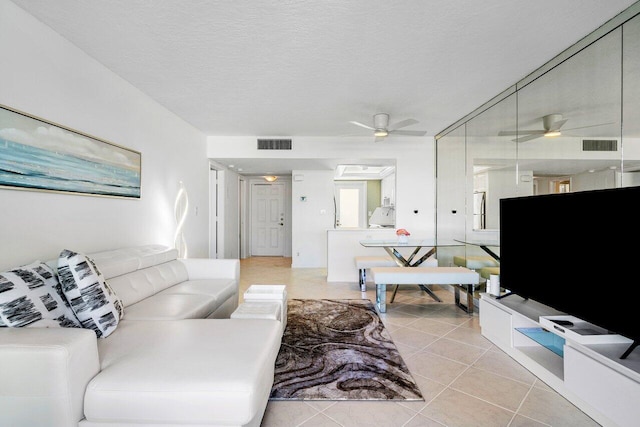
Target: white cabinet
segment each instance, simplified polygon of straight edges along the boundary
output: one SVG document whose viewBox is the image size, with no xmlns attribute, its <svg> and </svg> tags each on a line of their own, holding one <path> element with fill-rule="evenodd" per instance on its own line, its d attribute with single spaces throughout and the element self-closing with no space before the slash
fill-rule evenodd
<svg viewBox="0 0 640 427">
<path fill-rule="evenodd" d="M 640 415 L 640 348 L 636 349 L 624 360 L 619 358 L 628 346 L 627 342 L 618 343 L 582 344 L 551 332 L 539 323 L 540 316 L 555 316 L 564 314 L 531 300 L 524 300 L 515 294 L 499 300 L 488 294 L 481 294 L 479 314 L 482 334 L 497 346 L 603 426 L 629 427 L 639 425 Z"/>
<path fill-rule="evenodd" d="M 640 420 L 640 385 L 636 380 L 615 370 L 595 359 L 580 347 L 575 347 L 570 343 L 565 348 L 564 356 L 565 364 L 565 384 L 568 389 L 587 402 L 590 402 L 606 416 L 620 426 L 637 426 Z"/>
</svg>

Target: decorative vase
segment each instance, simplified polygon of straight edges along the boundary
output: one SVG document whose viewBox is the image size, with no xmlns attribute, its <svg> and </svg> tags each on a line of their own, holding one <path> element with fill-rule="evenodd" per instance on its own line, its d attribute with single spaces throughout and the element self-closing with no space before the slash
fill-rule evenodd
<svg viewBox="0 0 640 427">
<path fill-rule="evenodd" d="M 408 242 L 408 236 L 406 235 L 399 235 L 398 238 L 398 243 L 403 244 L 407 244 Z"/>
</svg>

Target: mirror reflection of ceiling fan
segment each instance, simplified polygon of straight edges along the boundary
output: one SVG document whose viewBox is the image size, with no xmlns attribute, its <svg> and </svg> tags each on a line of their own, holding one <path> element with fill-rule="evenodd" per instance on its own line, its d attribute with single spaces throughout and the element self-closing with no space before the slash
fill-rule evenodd
<svg viewBox="0 0 640 427">
<path fill-rule="evenodd" d="M 542 137 L 555 137 L 563 135 L 561 129 L 568 120 L 562 117 L 564 115 L 557 113 L 542 116 L 543 125 L 543 129 L 510 131 L 500 131 L 498 136 L 507 136 L 522 135 L 512 140 L 515 142 L 524 142 L 533 140 Z M 612 124 L 612 122 L 565 129 L 563 131 L 568 131 Z"/>
<path fill-rule="evenodd" d="M 402 128 L 410 126 L 419 123 L 416 119 L 406 119 L 389 126 L 389 114 L 385 113 L 378 113 L 373 116 L 373 126 L 368 125 L 355 121 L 349 121 L 353 124 L 374 131 L 375 141 L 376 142 L 382 141 L 387 136 L 391 134 L 397 135 L 416 136 L 423 136 L 427 133 L 424 131 L 400 130 Z"/>
</svg>

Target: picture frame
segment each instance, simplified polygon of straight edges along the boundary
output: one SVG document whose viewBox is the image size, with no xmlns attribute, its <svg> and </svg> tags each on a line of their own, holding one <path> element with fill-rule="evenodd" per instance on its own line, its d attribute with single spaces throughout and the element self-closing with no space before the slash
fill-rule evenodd
<svg viewBox="0 0 640 427">
<path fill-rule="evenodd" d="M 0 188 L 20 190 L 28 190 L 133 199 L 141 199 L 141 153 L 113 143 L 46 120 L 0 104 Z"/>
</svg>

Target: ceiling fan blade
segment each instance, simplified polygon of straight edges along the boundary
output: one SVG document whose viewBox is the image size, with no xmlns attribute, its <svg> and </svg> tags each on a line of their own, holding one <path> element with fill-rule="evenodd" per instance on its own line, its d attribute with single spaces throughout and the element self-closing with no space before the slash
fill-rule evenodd
<svg viewBox="0 0 640 427">
<path fill-rule="evenodd" d="M 423 136 L 428 132 L 424 131 L 419 131 L 399 130 L 392 130 L 388 131 L 391 134 L 397 135 L 418 136 Z"/>
<path fill-rule="evenodd" d="M 543 134 L 547 131 L 543 130 L 520 130 L 518 131 L 500 131 L 498 135 L 499 136 L 508 136 L 521 135 L 525 136 L 526 135 Z"/>
<path fill-rule="evenodd" d="M 356 121 L 350 121 L 350 123 L 370 130 L 374 130 L 376 129 L 372 127 Z"/>
<path fill-rule="evenodd" d="M 568 119 L 564 119 L 552 123 L 549 127 L 548 131 L 557 131 L 566 123 Z"/>
<path fill-rule="evenodd" d="M 540 138 L 543 135 L 544 131 L 543 132 L 535 134 L 528 135 L 514 139 L 513 141 L 516 142 L 525 142 L 530 141 L 534 139 Z"/>
<path fill-rule="evenodd" d="M 417 120 L 413 119 L 406 119 L 394 124 L 395 125 L 390 126 L 390 129 L 394 130 L 413 125 L 419 123 Z"/>
<path fill-rule="evenodd" d="M 573 128 L 563 129 L 563 131 L 569 131 L 578 129 L 582 129 L 601 126 L 615 124 L 618 122 L 606 122 L 608 123 L 603 123 L 592 125 L 577 127 Z"/>
</svg>

